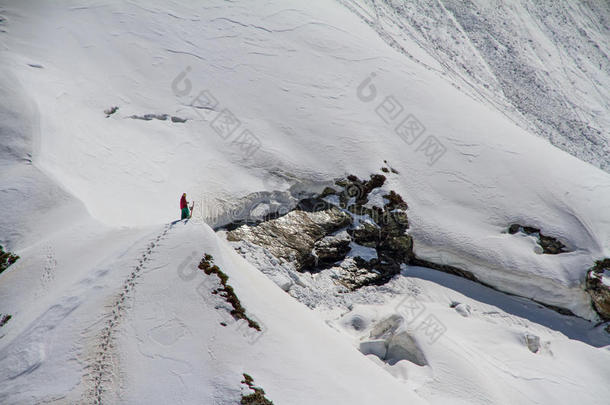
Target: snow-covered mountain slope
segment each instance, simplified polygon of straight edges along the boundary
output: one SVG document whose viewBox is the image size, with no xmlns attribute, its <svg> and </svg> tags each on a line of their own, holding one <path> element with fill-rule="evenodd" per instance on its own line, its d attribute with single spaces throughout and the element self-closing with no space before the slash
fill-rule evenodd
<svg viewBox="0 0 610 405">
<path fill-rule="evenodd" d="M 356 351 L 305 307 L 296 302 L 255 269 L 247 264 L 226 244 L 220 246 L 213 231 L 202 225 L 179 223 L 153 230 L 100 235 L 67 233 L 52 241 L 57 278 L 45 286 L 46 291 L 37 291 L 32 280 L 20 288 L 27 296 L 15 296 L 6 289 L 7 284 L 18 287 L 11 278 L 40 265 L 41 258 L 32 256 L 2 279 L 2 308 L 19 313 L 12 328 L 1 340 L 12 342 L 0 350 L 0 398 L 3 403 L 34 403 L 57 400 L 61 403 L 96 403 L 98 389 L 104 392 L 103 403 L 237 403 L 240 396 L 239 383 L 242 372 L 251 373 L 277 403 L 377 403 L 423 403 L 406 385 L 386 376 L 385 372 Z M 263 333 L 248 330 L 248 325 L 234 323 L 224 327 L 219 324 L 233 319 L 214 308 L 223 302 L 210 292 L 218 282 L 197 269 L 202 252 L 211 253 L 229 277 L 243 304 L 264 326 Z M 77 249 L 82 253 L 70 261 L 66 247 Z M 109 346 L 101 345 L 106 330 L 110 334 Z M 125 292 L 124 299 L 116 302 L 116 297 Z M 354 389 L 354 387 L 375 387 L 369 390 Z M 26 312 L 23 306 L 26 297 L 29 304 Z M 78 242 L 85 235 L 87 243 Z"/>
<path fill-rule="evenodd" d="M 600 404 L 608 397 L 608 335 L 593 322 L 598 320 L 582 284 L 595 259 L 610 256 L 610 174 L 553 146 L 539 135 L 566 134 L 546 119 L 564 108 L 510 112 L 507 88 L 526 90 L 524 82 L 489 71 L 490 92 L 472 97 L 488 76 L 440 75 L 430 55 L 431 37 L 404 37 L 400 41 L 419 62 L 392 47 L 345 2 L 321 1 L 187 2 L 185 1 L 0 2 L 0 171 L 0 242 L 22 258 L 0 275 L 0 313 L 13 316 L 0 330 L 0 403 L 168 403 L 236 403 L 243 373 L 250 373 L 276 403 L 573 403 L 576 398 Z M 330 309 L 313 311 L 298 303 L 237 254 L 224 238 L 202 222 L 217 225 L 245 217 L 261 198 L 288 209 L 299 191 L 319 190 L 327 182 L 352 172 L 363 179 L 378 171 L 386 159 L 396 171 L 386 185 L 405 197 L 416 254 L 423 259 L 466 268 L 482 281 L 501 290 L 571 310 L 583 319 L 568 317 L 478 286 L 465 286 L 430 269 L 406 268 L 388 295 L 384 288 L 366 290 L 360 315 L 367 328 L 355 330 L 345 323 L 355 309 L 321 295 Z M 366 357 L 354 347 L 406 298 L 417 283 L 426 308 L 448 327 L 440 342 L 419 345 L 428 364 L 419 366 L 404 359 L 391 366 Z M 212 290 L 218 286 L 196 266 L 205 252 L 213 254 L 249 314 L 263 325 L 262 334 L 227 316 L 226 305 Z M 577 104 L 593 129 L 608 128 L 607 94 L 590 95 L 608 80 L 608 63 L 588 72 L 589 96 L 564 90 L 567 102 Z M 534 237 L 506 232 L 511 223 L 534 227 L 566 244 L 568 253 L 541 255 Z M 574 140 L 566 150 L 603 168 L 608 150 L 599 134 L 600 150 Z M 176 222 L 178 197 L 185 191 L 196 201 L 195 217 L 188 223 Z M 607 27 L 586 30 L 604 53 Z M 452 300 L 469 304 L 475 314 L 468 318 L 450 306 Z M 544 350 L 529 350 L 523 339 L 533 330 Z M 480 71 L 489 55 L 463 59 Z M 331 282 L 322 276 L 315 285 L 331 289 Z M 451 40 L 439 39 L 441 49 L 451 49 Z M 424 331 L 408 331 L 425 343 Z M 544 40 L 533 33 L 530 39 L 541 47 Z M 464 80 L 474 86 L 464 91 Z"/>
<path fill-rule="evenodd" d="M 424 66 L 447 76 L 465 92 L 475 98 L 493 105 L 517 123 L 545 137 L 558 147 L 607 171 L 610 167 L 610 124 L 608 87 L 610 42 L 610 8 L 607 1 L 497 1 L 477 0 L 468 2 L 448 0 L 404 2 L 365 0 L 343 0 L 344 4 L 358 15 L 374 29 L 393 47 Z"/>
<path fill-rule="evenodd" d="M 608 372 L 608 349 L 596 349 L 596 337 L 581 335 L 586 323 L 510 298 L 452 276 L 436 275 L 429 269 L 412 268 L 385 289 L 361 291 L 346 299 L 353 300 L 354 308 L 345 314 L 339 306 L 333 311 L 313 312 L 292 299 L 242 258 L 206 225 L 179 223 L 147 230 L 105 233 L 85 232 L 87 243 L 79 242 L 84 236 L 70 232 L 56 237 L 50 250 L 54 264 L 29 252 L 26 259 L 4 277 L 0 287 L 3 307 L 18 315 L 2 339 L 0 389 L 3 403 L 96 403 L 98 389 L 104 403 L 235 403 L 240 396 L 239 381 L 243 372 L 250 373 L 276 403 L 304 404 L 311 403 L 420 403 L 413 389 L 432 403 L 509 403 L 538 400 L 544 403 L 570 403 L 575 398 L 586 398 L 587 403 L 603 403 Z M 439 316 L 448 329 L 440 340 L 427 343 L 425 330 L 417 331 L 427 363 L 419 367 L 404 359 L 390 366 L 369 355 L 369 360 L 353 347 L 359 335 L 401 306 L 414 292 L 428 314 Z M 244 321 L 236 322 L 223 310 L 223 300 L 210 293 L 219 283 L 196 268 L 202 251 L 212 254 L 247 309 L 263 327 L 261 332 L 250 330 Z M 523 341 L 525 334 L 540 337 L 540 354 L 532 354 Z M 36 286 L 36 270 L 44 264 L 52 276 L 46 285 Z M 447 306 L 451 300 L 468 307 L 468 318 Z M 7 286 L 16 287 L 27 295 L 14 296 Z M 23 272 L 30 271 L 30 280 L 24 281 Z M 358 319 L 365 328 L 353 329 Z M 107 332 L 109 345 L 102 344 Z M 321 319 L 327 319 L 332 329 Z"/>
<path fill-rule="evenodd" d="M 2 143 L 0 157 L 0 182 L 2 189 L 0 196 L 0 204 L 2 211 L 0 218 L 0 244 L 12 248 L 22 249 L 34 242 L 40 241 L 42 235 L 49 237 L 56 229 L 87 215 L 83 204 L 68 193 L 54 179 L 34 165 L 32 157 L 39 138 L 37 128 L 39 116 L 38 108 L 20 85 L 17 78 L 3 65 L 0 76 L 0 138 Z"/>
</svg>

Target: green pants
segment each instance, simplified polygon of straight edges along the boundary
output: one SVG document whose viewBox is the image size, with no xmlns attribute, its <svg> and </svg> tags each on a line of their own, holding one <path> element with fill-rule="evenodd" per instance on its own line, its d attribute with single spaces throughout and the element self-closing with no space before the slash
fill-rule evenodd
<svg viewBox="0 0 610 405">
<path fill-rule="evenodd" d="M 181 219 L 184 219 L 189 218 L 190 215 L 188 207 L 186 207 L 181 210 Z"/>
</svg>

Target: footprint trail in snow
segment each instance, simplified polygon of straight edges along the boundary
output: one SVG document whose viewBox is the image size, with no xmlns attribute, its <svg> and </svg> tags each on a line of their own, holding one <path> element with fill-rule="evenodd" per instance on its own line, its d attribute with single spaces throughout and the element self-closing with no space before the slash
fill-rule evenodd
<svg viewBox="0 0 610 405">
<path fill-rule="evenodd" d="M 83 402 L 97 404 L 102 404 L 103 395 L 115 384 L 118 376 L 118 366 L 116 357 L 111 350 L 114 346 L 116 332 L 127 308 L 127 301 L 133 294 L 138 279 L 158 247 L 160 243 L 167 235 L 175 223 L 166 225 L 161 233 L 148 243 L 136 266 L 123 283 L 109 310 L 102 318 L 107 320 L 96 340 L 95 353 L 91 362 L 86 368 L 85 378 L 88 387 L 84 393 Z"/>
</svg>

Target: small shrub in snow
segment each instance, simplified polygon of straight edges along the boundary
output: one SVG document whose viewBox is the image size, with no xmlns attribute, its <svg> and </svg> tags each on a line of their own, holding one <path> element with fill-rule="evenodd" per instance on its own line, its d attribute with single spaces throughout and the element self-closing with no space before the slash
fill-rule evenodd
<svg viewBox="0 0 610 405">
<path fill-rule="evenodd" d="M 400 209 L 404 210 L 408 209 L 408 207 L 406 203 L 403 199 L 401 195 L 397 193 L 393 190 L 391 190 L 389 194 L 384 195 L 383 198 L 387 199 L 388 203 L 386 204 L 386 208 L 390 210 L 395 209 Z"/>
<path fill-rule="evenodd" d="M 118 111 L 119 107 L 118 106 L 114 106 L 108 109 L 104 110 L 104 114 L 106 114 L 106 118 L 110 117 L 110 116 Z"/>
<path fill-rule="evenodd" d="M 0 327 L 2 327 L 13 317 L 10 315 L 6 314 L 4 315 L 0 314 Z"/>
<path fill-rule="evenodd" d="M 560 241 L 557 238 L 542 234 L 540 229 L 529 226 L 522 226 L 519 224 L 511 224 L 508 229 L 508 233 L 512 235 L 516 234 L 520 231 L 527 235 L 537 237 L 538 241 L 537 242 L 541 249 L 538 253 L 541 254 L 558 254 L 568 252 L 567 247 Z"/>
<path fill-rule="evenodd" d="M 254 392 L 250 394 L 246 395 L 242 395 L 242 398 L 240 402 L 241 405 L 273 405 L 273 402 L 269 400 L 265 397 L 265 392 L 262 388 L 254 386 L 254 381 L 252 377 L 244 372 L 244 380 L 241 381 L 241 383 L 247 385 L 249 389 L 253 390 Z"/>
<path fill-rule="evenodd" d="M 606 321 L 610 320 L 610 258 L 604 258 L 606 259 L 596 261 L 595 265 L 588 270 L 586 279 L 585 290 L 591 297 L 593 307 L 602 320 Z"/>
<path fill-rule="evenodd" d="M 1 273 L 5 270 L 11 265 L 15 263 L 19 258 L 20 257 L 9 252 L 5 252 L 2 246 L 0 244 L 0 273 Z"/>
<path fill-rule="evenodd" d="M 228 283 L 229 277 L 217 266 L 213 264 L 213 258 L 210 254 L 205 254 L 198 267 L 207 275 L 215 274 L 220 280 L 222 287 L 212 292 L 213 294 L 217 294 L 223 297 L 233 308 L 230 312 L 234 319 L 238 320 L 241 319 L 245 320 L 251 328 L 261 331 L 260 325 L 255 321 L 249 318 L 246 314 L 245 308 L 241 304 L 232 287 Z"/>
</svg>

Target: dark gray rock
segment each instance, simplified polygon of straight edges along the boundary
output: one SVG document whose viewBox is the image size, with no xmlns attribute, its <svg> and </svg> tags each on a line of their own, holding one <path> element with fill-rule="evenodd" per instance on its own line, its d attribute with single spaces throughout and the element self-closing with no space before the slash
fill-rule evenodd
<svg viewBox="0 0 610 405">
<path fill-rule="evenodd" d="M 605 321 L 610 320 L 610 286 L 603 283 L 604 272 L 610 275 L 610 257 L 602 260 L 597 261 L 595 265 L 588 271 L 586 279 L 585 291 L 590 295 L 593 307 L 600 317 Z"/>
<path fill-rule="evenodd" d="M 294 210 L 282 216 L 265 218 L 262 222 L 245 224 L 229 228 L 227 238 L 231 241 L 246 241 L 262 247 L 276 257 L 293 263 L 296 270 L 314 272 L 333 266 L 337 269 L 334 275 L 338 282 L 351 289 L 373 284 L 377 285 L 384 284 L 400 272 L 400 264 L 409 262 L 413 256 L 413 240 L 406 232 L 409 226 L 407 216 L 403 209 L 407 206 L 397 193 L 391 191 L 384 207 L 367 207 L 368 195 L 375 189 L 382 186 L 386 179 L 384 175 L 371 175 L 369 180 L 361 180 L 354 176 L 349 176 L 336 182 L 337 189 L 328 187 L 317 197 L 301 199 Z M 368 260 L 358 257 L 345 257 L 351 251 L 350 242 L 375 250 L 376 259 Z M 322 199 L 330 195 L 337 195 L 339 202 L 338 206 Z M 352 226 L 354 217 L 360 218 L 358 226 Z"/>
<path fill-rule="evenodd" d="M 516 234 L 520 229 L 522 227 L 518 224 L 511 224 L 508 230 L 509 234 Z"/>
<path fill-rule="evenodd" d="M 385 183 L 386 177 L 380 174 L 373 174 L 368 181 L 359 179 L 355 176 L 351 175 L 344 179 L 339 180 L 335 183 L 343 189 L 339 194 L 342 209 L 343 208 L 347 208 L 352 199 L 356 205 L 365 205 L 368 201 L 368 196 L 372 190 L 380 187 Z"/>
<path fill-rule="evenodd" d="M 566 246 L 560 241 L 552 237 L 547 236 L 540 233 L 539 238 L 538 244 L 542 247 L 544 254 L 558 254 L 562 253 L 566 251 Z"/>
<path fill-rule="evenodd" d="M 509 234 L 515 234 L 520 231 L 528 235 L 536 236 L 538 239 L 538 243 L 542 249 L 542 253 L 547 254 L 558 254 L 563 253 L 568 251 L 566 246 L 560 241 L 557 238 L 542 234 L 540 229 L 534 227 L 526 226 L 522 226 L 518 224 L 511 224 L 508 230 Z"/>
<path fill-rule="evenodd" d="M 315 260 L 312 251 L 316 242 L 326 236 L 350 225 L 353 220 L 350 215 L 333 206 L 328 206 L 327 209 L 305 211 L 298 209 L 290 212 L 284 216 L 261 223 L 255 226 L 243 225 L 227 233 L 227 239 L 231 241 L 244 240 L 266 248 L 276 257 L 281 258 L 294 263 L 298 271 L 314 266 Z"/>
<path fill-rule="evenodd" d="M 394 261 L 383 261 L 378 259 L 374 259 L 367 261 L 359 257 L 355 257 L 354 260 L 356 272 L 353 278 L 351 278 L 344 283 L 347 286 L 351 289 L 356 289 L 366 285 L 382 285 L 386 283 L 396 275 L 400 273 L 400 264 Z"/>
<path fill-rule="evenodd" d="M 312 253 L 315 260 L 315 266 L 319 267 L 332 264 L 344 259 L 347 254 L 350 250 L 351 237 L 345 232 L 336 235 L 326 236 L 314 243 L 314 247 Z"/>
<path fill-rule="evenodd" d="M 529 235 L 535 234 L 540 232 L 540 230 L 536 228 L 527 226 L 522 227 L 522 228 L 525 233 Z"/>
<path fill-rule="evenodd" d="M 375 248 L 377 247 L 381 240 L 381 230 L 379 227 L 369 223 L 363 223 L 358 227 L 347 231 L 356 243 L 363 246 Z"/>
<path fill-rule="evenodd" d="M 484 285 L 490 286 L 485 284 L 478 280 L 474 274 L 468 270 L 449 265 L 439 264 L 415 257 L 411 261 L 412 265 L 431 268 L 437 270 L 462 277 L 472 281 L 478 282 Z"/>
<path fill-rule="evenodd" d="M 322 198 L 332 195 L 334 195 L 338 192 L 336 190 L 330 187 L 325 187 L 319 197 Z"/>
</svg>

